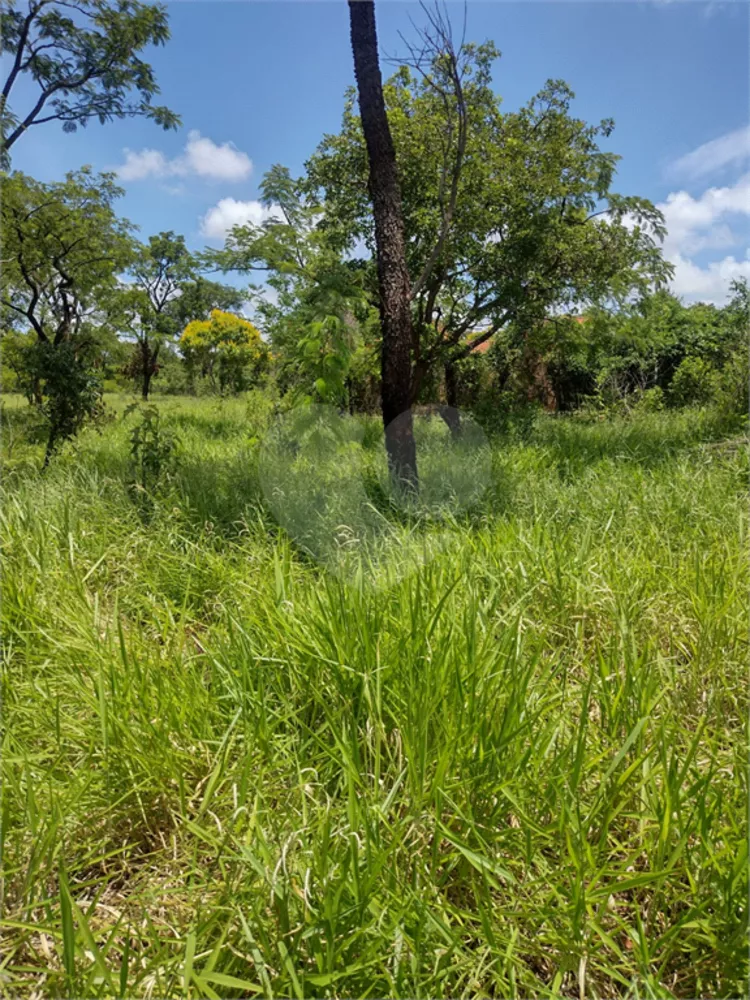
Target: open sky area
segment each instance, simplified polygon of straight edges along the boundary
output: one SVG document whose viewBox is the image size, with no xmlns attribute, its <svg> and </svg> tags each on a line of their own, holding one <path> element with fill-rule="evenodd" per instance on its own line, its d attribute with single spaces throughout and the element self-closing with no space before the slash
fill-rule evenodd
<svg viewBox="0 0 750 1000">
<path fill-rule="evenodd" d="M 573 112 L 590 122 L 613 116 L 617 125 L 607 146 L 622 156 L 615 187 L 619 192 L 651 198 L 665 213 L 669 232 L 664 251 L 676 266 L 673 290 L 687 301 L 725 301 L 731 278 L 750 274 L 750 131 L 748 109 L 749 8 L 746 2 L 607 2 L 468 2 L 467 39 L 492 39 L 503 53 L 495 69 L 495 87 L 509 111 L 528 101 L 550 78 L 563 78 L 577 94 Z M 149 122 L 132 119 L 67 135 L 53 124 L 32 129 L 19 146 L 13 165 L 41 180 L 53 180 L 84 164 L 118 172 L 126 193 L 119 211 L 140 226 L 142 237 L 167 229 L 183 233 L 193 249 L 221 245 L 223 233 L 234 223 L 263 218 L 257 188 L 266 169 L 278 162 L 297 174 L 322 136 L 339 128 L 345 89 L 354 83 L 348 32 L 348 13 L 345 0 L 240 0 L 180 1 L 169 4 L 172 38 L 166 47 L 148 52 L 162 90 L 161 101 L 182 115 L 179 131 L 165 133 Z M 418 4 L 383 0 L 376 6 L 381 55 L 397 57 L 423 17 Z M 452 21 L 461 26 L 463 4 L 448 4 Z M 23 111 L 21 94 L 14 110 Z"/>
</svg>

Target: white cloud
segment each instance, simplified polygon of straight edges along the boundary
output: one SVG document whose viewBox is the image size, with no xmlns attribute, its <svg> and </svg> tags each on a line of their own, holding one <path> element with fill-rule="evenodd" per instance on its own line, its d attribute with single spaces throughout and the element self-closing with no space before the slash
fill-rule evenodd
<svg viewBox="0 0 750 1000">
<path fill-rule="evenodd" d="M 741 177 L 731 186 L 709 188 L 698 197 L 694 197 L 684 190 L 670 193 L 665 200 L 657 206 L 664 215 L 667 228 L 667 236 L 664 243 L 664 251 L 667 256 L 678 254 L 693 255 L 703 249 L 724 247 L 733 245 L 738 241 L 726 221 L 727 216 L 750 216 L 750 172 Z"/>
<path fill-rule="evenodd" d="M 673 292 L 689 301 L 701 301 L 723 304 L 728 297 L 730 282 L 736 278 L 745 277 L 750 281 L 750 255 L 743 259 L 738 260 L 733 256 L 728 256 L 719 261 L 710 262 L 707 267 L 701 268 L 689 259 L 678 255 L 671 260 L 675 267 L 675 273 L 671 284 Z"/>
<path fill-rule="evenodd" d="M 260 225 L 265 221 L 271 218 L 280 219 L 281 215 L 277 208 L 264 206 L 258 200 L 241 201 L 228 197 L 222 199 L 201 218 L 201 234 L 210 238 L 223 239 L 234 226 L 249 224 Z"/>
<path fill-rule="evenodd" d="M 158 178 L 193 175 L 213 179 L 233 181 L 248 179 L 252 170 L 252 162 L 246 153 L 239 150 L 231 143 L 227 142 L 220 145 L 193 129 L 189 134 L 183 154 L 170 160 L 160 151 L 152 149 L 136 151 L 125 148 L 125 163 L 115 169 L 122 180 L 140 180 L 152 176 Z"/>
<path fill-rule="evenodd" d="M 707 188 L 701 195 L 694 196 L 683 190 L 670 193 L 665 200 L 656 206 L 664 216 L 667 232 L 662 247 L 663 255 L 675 268 L 671 289 L 687 301 L 703 301 L 721 304 L 727 300 L 731 279 L 750 274 L 750 173 L 746 173 L 731 185 Z M 735 253 L 701 266 L 692 259 L 701 252 L 734 248 Z M 626 215 L 621 222 L 631 230 L 636 224 L 636 217 Z M 599 219 L 607 224 L 610 218 L 605 214 Z"/>
<path fill-rule="evenodd" d="M 125 163 L 116 169 L 121 180 L 141 180 L 151 175 L 156 176 L 165 176 L 168 172 L 168 162 L 162 152 L 156 150 L 146 149 L 136 152 L 125 148 Z"/>
<path fill-rule="evenodd" d="M 669 173 L 691 179 L 697 179 L 717 172 L 729 166 L 741 166 L 750 161 L 750 125 L 744 126 L 708 142 L 675 161 L 671 166 Z"/>
<path fill-rule="evenodd" d="M 240 180 L 249 177 L 252 170 L 252 162 L 247 154 L 236 149 L 233 144 L 227 142 L 221 145 L 215 144 L 211 139 L 202 137 L 198 131 L 193 130 L 189 133 L 184 158 L 189 172 L 202 176 L 226 180 Z"/>
<path fill-rule="evenodd" d="M 709 188 L 696 198 L 683 190 L 670 193 L 665 200 L 657 206 L 664 214 L 667 232 L 663 247 L 665 257 L 676 267 L 671 290 L 690 301 L 709 301 L 721 304 L 727 297 L 731 280 L 742 275 L 750 275 L 750 259 L 738 259 L 733 254 L 701 267 L 691 259 L 701 251 L 732 248 L 746 241 L 750 216 L 750 173 L 741 176 L 733 185 Z M 744 241 L 736 235 L 728 221 L 729 216 L 745 235 Z"/>
</svg>

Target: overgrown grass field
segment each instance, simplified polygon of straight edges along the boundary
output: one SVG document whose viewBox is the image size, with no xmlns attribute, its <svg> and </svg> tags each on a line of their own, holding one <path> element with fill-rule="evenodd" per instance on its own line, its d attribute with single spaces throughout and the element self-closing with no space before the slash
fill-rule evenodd
<svg viewBox="0 0 750 1000">
<path fill-rule="evenodd" d="M 163 428 L 179 437 L 179 451 L 154 489 L 134 489 L 129 435 L 139 419 L 119 398 L 103 432 L 87 431 L 41 474 L 27 409 L 11 401 L 4 417 L 3 590 L 2 995 L 32 997 L 731 997 L 745 995 L 747 970 L 747 451 L 711 412 L 698 410 L 601 421 L 540 417 L 532 427 L 492 438 L 492 479 L 483 503 L 452 523 L 453 543 L 412 573 L 380 589 L 327 572 L 276 525 L 258 485 L 258 443 L 268 424 L 269 406 L 254 396 L 230 401 L 168 399 L 159 403 Z"/>
</svg>

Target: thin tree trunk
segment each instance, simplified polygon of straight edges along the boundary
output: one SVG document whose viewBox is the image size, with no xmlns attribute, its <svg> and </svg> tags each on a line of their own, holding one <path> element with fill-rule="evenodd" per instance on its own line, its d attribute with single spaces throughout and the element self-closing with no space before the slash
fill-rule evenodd
<svg viewBox="0 0 750 1000">
<path fill-rule="evenodd" d="M 42 468 L 43 471 L 47 469 L 51 458 L 54 452 L 57 441 L 57 433 L 56 428 L 52 426 L 49 433 Z"/>
<path fill-rule="evenodd" d="M 142 400 L 147 401 L 149 396 L 151 381 L 155 371 L 156 365 L 156 352 L 152 350 L 148 340 L 144 339 L 141 343 L 142 381 Z"/>
<path fill-rule="evenodd" d="M 414 491 L 418 486 L 417 462 L 411 408 L 411 349 L 412 329 L 410 303 L 411 285 L 406 260 L 401 198 L 394 148 L 386 114 L 378 56 L 374 5 L 373 0 L 349 0 L 351 40 L 361 119 L 369 160 L 369 191 L 373 207 L 382 335 L 382 415 L 386 438 L 386 446 L 391 474 L 398 483 Z"/>
<path fill-rule="evenodd" d="M 460 414 L 457 408 L 458 400 L 458 375 L 455 365 L 447 361 L 444 366 L 446 406 L 440 407 L 440 414 L 455 439 L 461 435 L 461 425 Z"/>
</svg>

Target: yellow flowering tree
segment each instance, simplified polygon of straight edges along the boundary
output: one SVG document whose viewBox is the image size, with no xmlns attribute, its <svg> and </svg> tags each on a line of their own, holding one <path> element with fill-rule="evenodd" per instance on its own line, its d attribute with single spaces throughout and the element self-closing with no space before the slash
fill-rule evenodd
<svg viewBox="0 0 750 1000">
<path fill-rule="evenodd" d="M 208 320 L 194 320 L 185 327 L 179 342 L 179 348 L 185 360 L 191 379 L 198 375 L 209 379 L 211 386 L 223 394 L 228 391 L 236 392 L 241 391 L 253 383 L 266 368 L 269 360 L 269 352 L 256 327 L 249 321 L 232 313 L 213 309 Z"/>
</svg>

